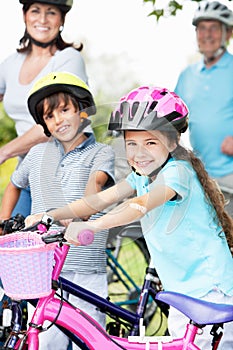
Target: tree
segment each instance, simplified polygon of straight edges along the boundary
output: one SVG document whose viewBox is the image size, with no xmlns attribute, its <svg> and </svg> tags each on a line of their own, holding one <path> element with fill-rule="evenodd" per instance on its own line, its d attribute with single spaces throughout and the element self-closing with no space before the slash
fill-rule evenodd
<svg viewBox="0 0 233 350">
<path fill-rule="evenodd" d="M 147 15 L 150 16 L 155 16 L 157 21 L 159 21 L 160 18 L 166 16 L 176 16 L 177 11 L 183 9 L 183 5 L 184 1 L 190 1 L 197 2 L 197 3 L 202 1 L 204 0 L 177 0 L 179 1 L 172 0 L 170 1 L 161 8 L 162 7 L 158 8 L 156 5 L 156 0 L 143 0 L 144 3 L 151 3 L 153 10 Z M 228 0 L 229 2 L 233 0 Z"/>
</svg>

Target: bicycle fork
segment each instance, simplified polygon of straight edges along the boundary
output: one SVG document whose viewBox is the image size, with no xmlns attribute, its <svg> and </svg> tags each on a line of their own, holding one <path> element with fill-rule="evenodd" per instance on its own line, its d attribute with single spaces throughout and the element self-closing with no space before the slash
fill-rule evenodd
<svg viewBox="0 0 233 350">
<path fill-rule="evenodd" d="M 144 281 L 143 287 L 142 287 L 139 299 L 139 302 L 137 306 L 136 312 L 140 318 L 141 319 L 143 319 L 150 294 L 150 292 L 152 288 L 153 285 L 154 287 L 154 293 L 156 296 L 156 285 L 158 285 L 159 280 L 156 273 L 155 269 L 150 265 L 150 266 L 146 268 L 146 275 Z M 140 325 L 138 324 L 139 325 L 135 325 L 130 333 L 131 336 L 135 336 L 139 334 L 139 329 Z"/>
</svg>

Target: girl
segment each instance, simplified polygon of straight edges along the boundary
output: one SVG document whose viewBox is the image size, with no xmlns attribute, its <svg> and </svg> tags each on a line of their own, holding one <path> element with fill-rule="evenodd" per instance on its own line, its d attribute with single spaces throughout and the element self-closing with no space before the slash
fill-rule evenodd
<svg viewBox="0 0 233 350">
<path fill-rule="evenodd" d="M 132 168 L 132 172 L 126 179 L 107 190 L 71 203 L 65 207 L 47 212 L 56 220 L 67 218 L 83 217 L 104 209 L 113 203 L 119 202 L 128 197 L 134 197 L 126 200 L 102 217 L 92 222 L 72 222 L 68 227 L 66 233 L 66 239 L 72 243 L 77 244 L 77 233 L 84 229 L 90 229 L 95 232 L 121 225 L 140 219 L 143 231 L 151 256 L 165 290 L 180 292 L 195 297 L 219 303 L 233 303 L 233 260 L 228 244 L 232 244 L 232 236 L 233 224 L 232 220 L 224 210 L 225 201 L 223 196 L 214 181 L 210 179 L 201 162 L 190 150 L 186 150 L 179 142 L 180 134 L 186 130 L 187 124 L 188 109 L 182 100 L 174 93 L 167 90 L 154 87 L 143 86 L 132 91 L 121 99 L 119 104 L 110 117 L 109 130 L 121 130 L 124 134 L 128 162 Z M 168 321 L 169 331 L 173 337 L 183 336 L 182 332 L 187 319 L 176 310 L 171 307 Z M 232 349 L 233 333 L 233 324 L 229 323 L 224 326 L 224 335 L 222 339 L 220 348 L 225 350 Z M 211 349 L 211 337 L 207 326 L 198 344 L 201 349 Z M 34 217 L 28 217 L 25 224 L 30 225 L 42 217 L 40 213 Z"/>
</svg>

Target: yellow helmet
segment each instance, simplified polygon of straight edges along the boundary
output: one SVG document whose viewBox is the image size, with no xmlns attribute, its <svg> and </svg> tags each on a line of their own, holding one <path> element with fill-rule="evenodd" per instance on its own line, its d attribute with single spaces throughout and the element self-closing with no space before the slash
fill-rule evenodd
<svg viewBox="0 0 233 350">
<path fill-rule="evenodd" d="M 37 112 L 37 105 L 40 101 L 49 96 L 61 92 L 68 93 L 74 96 L 77 100 L 80 110 L 85 109 L 88 115 L 92 115 L 96 113 L 96 108 L 94 100 L 89 88 L 84 81 L 83 81 L 77 76 L 73 74 L 66 72 L 51 72 L 38 80 L 37 80 L 29 93 L 28 101 L 28 107 L 30 112 L 37 124 L 41 124 L 44 129 L 46 134 L 49 136 L 48 130 L 46 125 L 42 117 Z"/>
</svg>

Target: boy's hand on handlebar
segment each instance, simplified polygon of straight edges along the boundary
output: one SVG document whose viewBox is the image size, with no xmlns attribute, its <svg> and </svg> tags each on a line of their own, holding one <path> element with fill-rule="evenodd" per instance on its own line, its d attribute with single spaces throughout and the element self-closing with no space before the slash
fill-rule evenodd
<svg viewBox="0 0 233 350">
<path fill-rule="evenodd" d="M 40 222 L 44 214 L 45 213 L 38 213 L 40 214 L 31 215 L 27 216 L 25 220 L 25 226 L 26 228 L 32 226 L 38 222 Z"/>
<path fill-rule="evenodd" d="M 71 222 L 67 228 L 65 232 L 64 238 L 70 243 L 79 247 L 80 243 L 78 240 L 78 234 L 83 231 L 86 230 L 95 231 L 90 223 L 91 222 L 82 222 L 78 221 L 80 222 Z"/>
<path fill-rule="evenodd" d="M 72 221 L 72 219 L 63 219 L 65 220 L 61 220 L 59 221 L 62 226 L 67 227 Z"/>
</svg>

